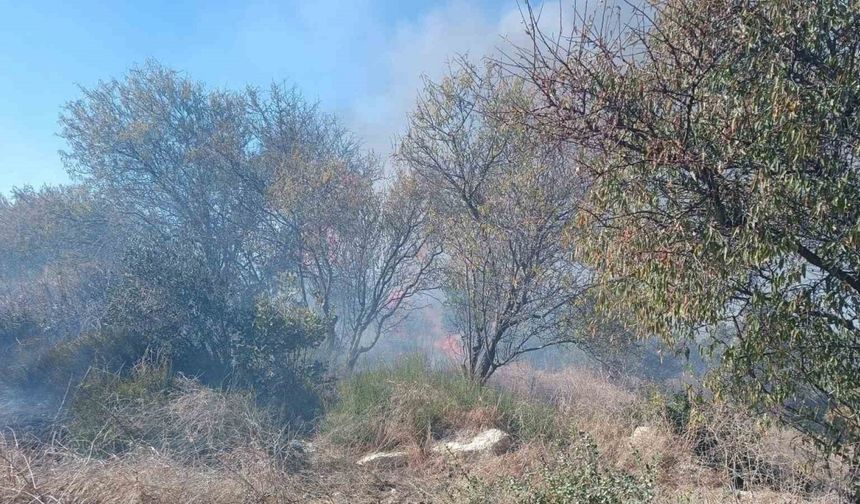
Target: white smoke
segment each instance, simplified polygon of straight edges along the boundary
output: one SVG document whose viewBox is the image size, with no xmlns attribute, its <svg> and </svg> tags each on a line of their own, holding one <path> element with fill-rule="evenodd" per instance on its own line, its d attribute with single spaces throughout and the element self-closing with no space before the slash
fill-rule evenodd
<svg viewBox="0 0 860 504">
<path fill-rule="evenodd" d="M 514 3 L 504 3 L 502 8 L 492 13 L 464 1 L 450 1 L 432 10 L 415 22 L 403 23 L 396 27 L 382 54 L 380 68 L 384 74 L 377 89 L 357 97 L 345 115 L 347 125 L 363 140 L 365 145 L 384 157 L 391 153 L 397 136 L 404 133 L 408 115 L 422 86 L 422 78 L 439 79 L 458 56 L 465 56 L 475 62 L 486 56 L 500 56 L 502 51 L 509 52 L 514 45 L 526 44 L 527 40 L 521 7 Z M 558 25 L 561 5 L 550 2 L 541 14 L 541 24 L 551 31 Z"/>
</svg>

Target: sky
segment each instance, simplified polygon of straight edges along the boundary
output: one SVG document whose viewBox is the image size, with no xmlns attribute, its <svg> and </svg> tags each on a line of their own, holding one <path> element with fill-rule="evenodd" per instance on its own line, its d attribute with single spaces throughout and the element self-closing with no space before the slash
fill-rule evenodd
<svg viewBox="0 0 860 504">
<path fill-rule="evenodd" d="M 65 143 L 58 135 L 58 117 L 64 103 L 80 97 L 80 86 L 91 87 L 101 80 L 122 76 L 129 67 L 154 59 L 212 87 L 236 89 L 249 85 L 265 86 L 274 81 L 296 85 L 309 100 L 319 101 L 324 110 L 335 113 L 368 147 L 387 157 L 398 133 L 402 132 L 424 75 L 437 79 L 445 70 L 451 58 L 464 53 L 475 59 L 522 36 L 523 26 L 515 0 L 334 0 L 241 2 L 165 0 L 131 2 L 111 1 L 0 1 L 0 193 L 8 194 L 14 186 L 68 183 L 59 155 Z"/>
</svg>

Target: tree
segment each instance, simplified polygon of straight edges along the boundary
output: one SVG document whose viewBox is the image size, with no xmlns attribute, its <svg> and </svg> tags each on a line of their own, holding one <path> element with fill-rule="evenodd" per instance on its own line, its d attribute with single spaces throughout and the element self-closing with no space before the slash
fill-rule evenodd
<svg viewBox="0 0 860 504">
<path fill-rule="evenodd" d="M 432 286 L 435 259 L 441 252 L 430 234 L 426 201 L 419 194 L 411 181 L 399 175 L 388 187 L 375 187 L 377 178 L 374 164 L 360 164 L 364 171 L 356 172 L 348 163 L 336 158 L 318 162 L 294 157 L 292 162 L 282 165 L 273 199 L 284 222 L 291 226 L 298 241 L 297 275 L 303 303 L 318 312 L 327 323 L 327 347 L 336 361 L 341 359 L 350 372 L 361 356 L 372 350 L 381 337 L 402 321 L 409 312 L 414 297 Z"/>
<path fill-rule="evenodd" d="M 298 303 L 319 312 L 327 322 L 327 348 L 336 346 L 336 315 L 332 300 L 334 274 L 329 260 L 337 243 L 329 239 L 343 227 L 363 198 L 369 197 L 373 184 L 379 180 L 379 167 L 376 157 L 362 152 L 358 143 L 335 117 L 321 112 L 316 104 L 308 104 L 296 90 L 274 85 L 265 94 L 253 89 L 246 92 L 253 135 L 260 145 L 254 162 L 260 167 L 248 176 L 256 192 L 265 199 L 265 232 L 261 234 L 264 241 L 281 259 L 280 267 L 292 275 L 291 284 L 297 288 Z"/>
<path fill-rule="evenodd" d="M 212 376 L 225 376 L 233 364 L 234 341 L 241 338 L 249 324 L 243 318 L 259 297 L 271 294 L 275 274 L 270 274 L 277 257 L 261 245 L 265 219 L 265 195 L 250 183 L 265 178 L 257 152 L 245 94 L 225 91 L 211 91 L 174 71 L 152 63 L 131 70 L 124 80 L 112 80 L 82 91 L 84 97 L 67 105 L 61 117 L 62 133 L 70 148 L 62 155 L 70 174 L 77 176 L 124 219 L 131 245 L 124 256 L 123 276 L 112 291 L 126 294 L 114 295 L 103 319 L 118 336 L 137 331 L 140 341 L 158 341 L 161 345 L 169 327 L 175 348 L 197 349 L 202 373 Z"/>
<path fill-rule="evenodd" d="M 432 199 L 435 220 L 445 238 L 445 288 L 447 306 L 453 311 L 453 321 L 462 339 L 464 372 L 482 383 L 498 368 L 528 352 L 577 338 L 571 327 L 574 301 L 582 294 L 590 273 L 574 262 L 562 245 L 562 236 L 574 214 L 576 196 L 582 181 L 557 146 L 533 135 L 508 115 L 530 100 L 530 94 L 519 81 L 504 78 L 497 67 L 490 64 L 484 73 L 466 63 L 438 84 L 428 81 L 410 120 L 410 129 L 399 148 L 398 157 L 411 168 Z"/>
<path fill-rule="evenodd" d="M 574 146 L 579 165 L 594 177 L 578 227 L 590 237 L 577 242 L 583 258 L 600 272 L 606 304 L 622 304 L 634 312 L 633 325 L 642 333 L 683 341 L 708 335 L 723 364 L 714 386 L 752 404 L 772 411 L 860 467 L 860 321 L 860 226 L 860 175 L 858 171 L 860 83 L 857 67 L 860 48 L 860 11 L 856 2 L 777 0 L 750 2 L 739 0 L 665 0 L 635 11 L 637 23 L 609 23 L 610 12 L 580 18 L 575 32 L 558 39 L 541 32 L 533 15 L 530 24 L 533 45 L 519 51 L 520 59 L 509 62 L 539 90 L 541 99 L 531 116 L 541 127 Z"/>
<path fill-rule="evenodd" d="M 296 94 L 274 87 L 265 98 L 255 91 L 249 95 L 250 109 L 254 118 L 255 135 L 261 140 L 259 159 L 271 181 L 265 189 L 272 223 L 267 235 L 281 238 L 275 245 L 291 257 L 290 264 L 300 304 L 320 314 L 326 324 L 326 348 L 335 360 L 342 360 L 348 370 L 352 370 L 360 357 L 370 351 L 378 341 L 408 314 L 412 298 L 428 288 L 435 258 L 439 253 L 430 239 L 426 207 L 412 186 L 402 177 L 383 181 L 379 160 L 373 155 L 363 153 L 354 139 L 333 117 L 319 113 L 315 107 L 305 105 Z"/>
<path fill-rule="evenodd" d="M 294 241 L 293 261 L 301 304 L 321 314 L 327 325 L 327 337 L 326 348 L 334 355 L 340 350 L 338 330 L 340 306 L 336 297 L 339 291 L 344 256 L 353 244 L 351 233 L 357 229 L 356 223 L 369 199 L 374 198 L 373 186 L 374 178 L 354 172 L 344 160 L 336 158 L 317 160 L 304 158 L 293 153 L 290 161 L 280 165 L 271 201 L 277 217 L 289 227 Z"/>
<path fill-rule="evenodd" d="M 230 318 L 263 298 L 280 298 L 320 314 L 327 333 L 326 349 L 352 367 L 407 310 L 409 300 L 424 288 L 434 253 L 426 235 L 426 213 L 414 195 L 399 200 L 404 206 L 402 215 L 389 198 L 404 191 L 382 189 L 379 161 L 365 152 L 336 119 L 305 102 L 295 90 L 274 85 L 265 93 L 252 88 L 242 92 L 212 91 L 167 68 L 152 63 L 132 70 L 124 80 L 113 80 L 84 91 L 84 98 L 68 105 L 60 121 L 71 149 L 63 155 L 69 170 L 111 201 L 131 224 L 129 231 L 144 250 L 167 246 L 188 257 L 167 256 L 193 265 L 207 305 L 220 308 L 195 312 L 191 318 L 213 346 L 206 351 L 218 362 L 225 363 L 238 327 L 245 324 Z M 376 335 L 366 334 L 373 325 Z"/>
<path fill-rule="evenodd" d="M 437 259 L 442 253 L 441 245 L 431 229 L 428 200 L 412 177 L 404 173 L 399 173 L 390 188 L 375 192 L 363 200 L 357 214 L 351 216 L 350 230 L 345 238 L 349 240 L 341 260 L 341 344 L 345 346 L 347 370 L 353 370 L 359 358 L 374 348 L 381 336 L 389 332 L 406 318 L 415 306 L 411 302 L 419 295 L 436 287 L 438 265 Z"/>
</svg>

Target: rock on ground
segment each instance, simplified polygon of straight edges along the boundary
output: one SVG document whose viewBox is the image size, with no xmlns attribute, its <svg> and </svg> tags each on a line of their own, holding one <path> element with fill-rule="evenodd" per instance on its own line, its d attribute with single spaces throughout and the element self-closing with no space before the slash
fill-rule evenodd
<svg viewBox="0 0 860 504">
<path fill-rule="evenodd" d="M 363 457 L 356 462 L 358 466 L 368 466 L 380 468 L 391 468 L 403 466 L 408 463 L 409 455 L 407 452 L 399 451 L 394 452 L 378 452 L 369 454 Z"/>
<path fill-rule="evenodd" d="M 510 449 L 512 442 L 511 436 L 507 433 L 498 429 L 490 429 L 480 433 L 467 442 L 455 441 L 440 443 L 433 447 L 432 451 L 438 453 L 467 456 L 476 455 L 500 455 L 507 452 Z"/>
</svg>

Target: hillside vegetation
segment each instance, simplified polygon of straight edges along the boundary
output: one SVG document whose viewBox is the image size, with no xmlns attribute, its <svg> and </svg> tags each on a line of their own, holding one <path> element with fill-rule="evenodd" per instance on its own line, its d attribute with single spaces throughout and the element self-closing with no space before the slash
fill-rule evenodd
<svg viewBox="0 0 860 504">
<path fill-rule="evenodd" d="M 87 383 L 84 394 L 73 400 L 66 427 L 53 433 L 48 443 L 35 443 L 30 434 L 6 435 L 0 453 L 6 465 L 0 490 L 3 502 L 226 502 L 467 502 L 594 503 L 727 502 L 841 502 L 838 492 L 848 474 L 836 464 L 825 470 L 826 462 L 789 432 L 739 411 L 688 402 L 684 395 L 668 396 L 649 390 L 620 385 L 586 369 L 545 372 L 524 368 L 513 369 L 483 388 L 456 372 L 435 368 L 422 358 L 411 358 L 393 366 L 358 374 L 343 383 L 326 407 L 317 432 L 303 435 L 284 430 L 245 393 L 213 391 L 188 378 L 175 378 L 165 385 L 164 369 L 138 367 L 130 377 L 100 376 Z M 427 450 L 430 442 L 490 427 L 506 429 L 514 437 L 514 446 L 507 454 L 457 462 Z M 355 462 L 362 454 L 382 449 L 397 449 L 409 452 L 409 464 L 394 469 L 358 467 Z M 745 481 L 744 492 L 731 487 L 738 477 Z"/>
<path fill-rule="evenodd" d="M 67 185 L 17 188 L 0 200 L 0 497 L 11 502 L 510 502 L 540 503 L 761 502 L 860 502 L 860 2 L 851 0 L 658 0 L 574 6 L 555 28 L 546 25 L 540 5 L 522 3 L 523 42 L 478 60 L 457 57 L 440 79 L 425 79 L 391 154 L 369 152 L 339 119 L 285 84 L 220 90 L 153 60 L 85 88 L 60 111 L 61 158 L 73 181 Z"/>
</svg>

